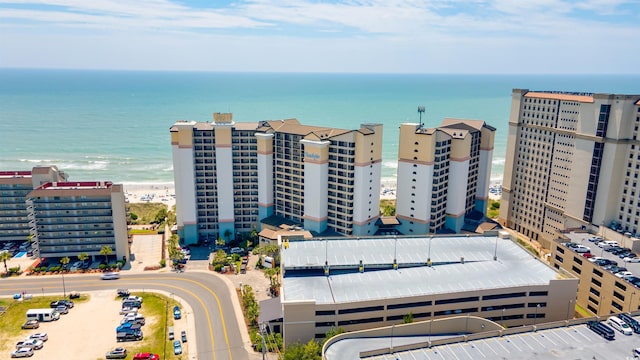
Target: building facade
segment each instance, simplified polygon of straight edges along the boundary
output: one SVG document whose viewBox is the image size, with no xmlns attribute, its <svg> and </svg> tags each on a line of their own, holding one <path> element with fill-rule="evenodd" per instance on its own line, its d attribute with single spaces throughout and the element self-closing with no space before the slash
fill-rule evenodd
<svg viewBox="0 0 640 360">
<path fill-rule="evenodd" d="M 601 225 L 615 224 L 632 233 L 640 233 L 640 194 L 637 190 L 638 178 L 640 171 L 640 142 L 638 138 L 638 131 L 640 124 L 640 95 L 596 94 L 584 93 L 542 92 L 514 89 L 512 95 L 512 102 L 500 212 L 500 223 L 533 239 L 549 242 L 553 240 L 557 230 L 582 227 L 594 229 Z"/>
<path fill-rule="evenodd" d="M 402 124 L 400 128 L 399 151 L 398 160 L 396 213 L 400 224 L 397 228 L 402 233 L 408 235 L 434 233 L 445 230 L 449 232 L 460 233 L 465 221 L 465 217 L 475 212 L 480 218 L 486 215 L 495 129 L 480 120 L 445 119 L 440 127 L 427 129 L 418 124 Z"/>
<path fill-rule="evenodd" d="M 8 241 L 18 241 L 22 242 L 27 241 L 30 235 L 30 226 L 27 217 L 27 212 L 26 197 L 32 190 L 45 183 L 49 182 L 66 180 L 66 175 L 54 166 L 41 167 L 35 167 L 30 171 L 0 171 L 0 243 Z"/>
<path fill-rule="evenodd" d="M 283 340 L 288 344 L 322 338 L 330 329 L 340 327 L 347 331 L 353 331 L 402 324 L 409 313 L 416 321 L 463 315 L 473 315 L 485 318 L 509 327 L 568 319 L 573 316 L 578 279 L 571 276 L 565 276 L 532 256 L 509 238 L 495 233 L 482 236 L 395 237 L 369 237 L 357 239 L 317 239 L 301 241 L 289 241 L 281 250 L 281 271 L 283 275 L 281 294 Z"/>
<path fill-rule="evenodd" d="M 577 295 L 577 305 L 588 311 L 592 314 L 604 316 L 622 312 L 636 312 L 640 307 L 640 290 L 627 279 L 617 276 L 612 270 L 599 265 L 567 245 L 568 242 L 583 243 L 589 244 L 594 252 L 599 255 L 605 255 L 604 251 L 595 251 L 600 250 L 596 245 L 585 240 L 590 235 L 586 233 L 578 234 L 572 233 L 560 233 L 556 239 L 551 242 L 550 263 L 554 268 L 563 270 L 571 274 L 580 280 Z M 633 271 L 636 276 L 640 276 L 637 264 L 624 264 Z M 622 266 L 623 261 L 613 256 L 608 256 L 613 259 Z"/>
<path fill-rule="evenodd" d="M 109 246 L 117 260 L 130 260 L 124 191 L 122 185 L 114 184 L 110 182 L 48 182 L 31 191 L 26 197 L 27 212 L 34 248 L 34 255 L 42 258 L 76 256 L 82 252 L 94 257 L 101 256 L 100 252 L 103 246 Z"/>
<path fill-rule="evenodd" d="M 228 242 L 238 235 L 259 229 L 260 220 L 273 216 L 277 216 L 292 221 L 317 234 L 329 231 L 345 235 L 363 235 L 375 233 L 375 223 L 379 216 L 379 197 L 382 135 L 382 126 L 378 124 L 364 124 L 358 130 L 346 130 L 301 124 L 295 119 L 241 123 L 234 123 L 231 114 L 216 113 L 212 122 L 178 122 L 171 127 L 171 133 L 175 179 L 178 232 L 184 242 L 190 244 L 200 240 L 222 238 Z"/>
</svg>

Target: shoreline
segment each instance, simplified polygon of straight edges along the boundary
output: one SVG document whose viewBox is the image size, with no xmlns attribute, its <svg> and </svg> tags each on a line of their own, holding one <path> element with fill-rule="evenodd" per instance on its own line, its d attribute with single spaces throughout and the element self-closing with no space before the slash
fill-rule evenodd
<svg viewBox="0 0 640 360">
<path fill-rule="evenodd" d="M 130 203 L 145 203 L 158 202 L 166 204 L 170 210 L 175 204 L 175 187 L 173 182 L 122 182 L 125 193 L 125 199 Z M 380 200 L 396 200 L 397 178 L 382 178 L 380 188 Z M 490 190 L 499 188 L 502 183 L 502 177 L 490 178 Z M 492 200 L 500 200 L 501 196 L 501 192 L 493 192 L 489 191 L 488 197 Z"/>
</svg>

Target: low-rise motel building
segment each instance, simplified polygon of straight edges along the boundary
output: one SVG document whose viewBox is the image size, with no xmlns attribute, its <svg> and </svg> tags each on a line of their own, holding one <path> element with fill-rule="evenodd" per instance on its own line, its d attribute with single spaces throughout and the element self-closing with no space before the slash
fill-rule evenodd
<svg viewBox="0 0 640 360">
<path fill-rule="evenodd" d="M 416 321 L 442 318 L 462 314 L 479 316 L 509 327 L 566 319 L 573 315 L 572 307 L 578 288 L 578 279 L 547 265 L 514 242 L 506 232 L 488 232 L 481 236 L 452 235 L 442 236 L 332 238 L 283 242 L 281 257 L 281 271 L 283 275 L 280 300 L 282 312 L 274 316 L 277 324 L 271 324 L 267 317 L 262 318 L 273 329 L 282 329 L 285 344 L 322 338 L 331 328 L 340 327 L 348 332 L 402 323 L 409 313 Z"/>
<path fill-rule="evenodd" d="M 550 264 L 555 268 L 571 274 L 580 280 L 577 295 L 577 305 L 594 315 L 603 316 L 623 312 L 634 312 L 640 309 L 640 289 L 631 280 L 640 277 L 640 263 L 628 263 L 616 256 L 599 247 L 587 239 L 595 236 L 583 230 L 566 230 L 558 232 L 556 239 L 551 244 L 549 259 Z M 616 239 L 620 245 L 633 249 L 636 253 L 640 248 L 640 239 L 620 236 Z M 585 257 L 583 252 L 576 251 L 569 243 L 578 244 L 591 249 L 589 257 Z M 633 274 L 633 277 L 616 276 L 618 268 L 623 268 Z M 593 260 L 602 258 L 614 261 L 618 265 L 600 263 Z"/>
</svg>

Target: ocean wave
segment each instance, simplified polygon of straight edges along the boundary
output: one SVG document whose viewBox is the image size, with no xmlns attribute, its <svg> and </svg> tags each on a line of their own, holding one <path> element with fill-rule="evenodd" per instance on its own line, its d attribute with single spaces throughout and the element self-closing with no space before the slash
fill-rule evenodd
<svg viewBox="0 0 640 360">
<path fill-rule="evenodd" d="M 492 160 L 492 164 L 495 165 L 504 165 L 506 160 L 505 158 L 495 158 Z"/>
<path fill-rule="evenodd" d="M 396 161 L 383 161 L 382 164 L 383 167 L 397 169 L 398 167 L 398 162 Z"/>
</svg>

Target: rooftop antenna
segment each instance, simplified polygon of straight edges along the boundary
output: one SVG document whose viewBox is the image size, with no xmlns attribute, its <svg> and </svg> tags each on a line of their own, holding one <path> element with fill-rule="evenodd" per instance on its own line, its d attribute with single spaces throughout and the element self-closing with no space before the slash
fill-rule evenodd
<svg viewBox="0 0 640 360">
<path fill-rule="evenodd" d="M 422 119 L 422 115 L 425 111 L 425 106 L 418 106 L 418 109 L 417 109 L 419 116 L 420 128 L 424 127 L 423 126 Z"/>
</svg>

